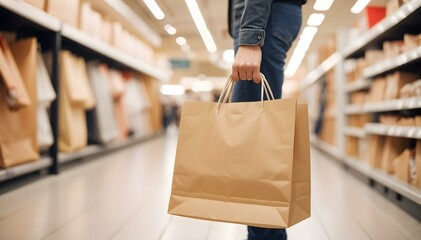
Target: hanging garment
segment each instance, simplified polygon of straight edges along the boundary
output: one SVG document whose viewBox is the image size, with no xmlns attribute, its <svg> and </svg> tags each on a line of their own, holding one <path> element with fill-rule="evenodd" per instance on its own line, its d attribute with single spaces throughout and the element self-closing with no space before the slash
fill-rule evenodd
<svg viewBox="0 0 421 240">
<path fill-rule="evenodd" d="M 26 92 L 28 98 L 26 102 L 30 105 L 16 111 L 11 111 L 10 106 L 5 102 L 6 93 L 0 90 L 0 167 L 5 168 L 36 160 L 39 159 L 37 136 L 37 127 L 36 111 L 37 107 L 36 92 L 36 72 L 37 42 L 35 38 L 32 38 L 14 43 L 10 45 L 10 54 L 13 54 L 12 58 L 14 62 L 12 65 L 16 66 L 22 81 L 22 86 L 19 87 L 19 92 Z"/>
<path fill-rule="evenodd" d="M 117 139 L 119 135 L 117 127 L 115 118 L 113 101 L 112 92 L 111 88 L 109 84 L 109 73 L 108 69 L 106 65 L 100 65 L 93 63 L 89 63 L 87 67 L 94 94 L 96 98 L 97 104 L 95 108 L 88 112 L 88 131 L 89 141 L 95 143 L 107 143 Z"/>
<path fill-rule="evenodd" d="M 48 110 L 50 106 L 52 101 L 57 97 L 54 90 L 46 67 L 43 59 L 41 53 L 38 53 L 37 58 L 36 76 L 37 82 L 37 101 L 38 99 L 37 115 L 38 127 L 37 125 L 38 133 L 38 142 L 40 150 L 45 150 L 49 148 L 53 143 L 53 138 L 52 131 L 48 114 Z"/>
<path fill-rule="evenodd" d="M 121 72 L 114 70 L 110 70 L 110 75 L 109 80 L 112 91 L 113 98 L 114 104 L 114 110 L 117 124 L 119 132 L 119 140 L 123 140 L 128 138 L 129 132 L 129 122 L 126 109 L 123 102 L 123 98 L 126 89 L 125 84 Z"/>
<path fill-rule="evenodd" d="M 126 91 L 123 100 L 127 113 L 129 121 L 130 129 L 133 135 L 138 136 L 142 135 L 141 113 L 142 109 L 142 99 L 140 95 L 138 82 L 134 79 L 128 74 L 123 74 L 126 82 Z"/>
<path fill-rule="evenodd" d="M 14 57 L 8 44 L 5 38 L 0 34 L 0 85 L 3 89 L 2 90 L 4 93 L 3 99 L 5 99 L 10 110 L 17 110 L 24 107 L 29 106 L 31 103 L 30 98 L 28 94 L 21 74 L 16 63 L 15 57 Z"/>
<path fill-rule="evenodd" d="M 60 93 L 61 97 L 59 103 L 59 150 L 63 152 L 71 152 L 76 151 L 86 146 L 88 138 L 86 120 L 86 110 L 91 108 L 95 103 L 91 87 L 86 76 L 87 76 L 83 59 L 78 59 L 69 52 L 63 50 L 60 54 Z"/>
</svg>

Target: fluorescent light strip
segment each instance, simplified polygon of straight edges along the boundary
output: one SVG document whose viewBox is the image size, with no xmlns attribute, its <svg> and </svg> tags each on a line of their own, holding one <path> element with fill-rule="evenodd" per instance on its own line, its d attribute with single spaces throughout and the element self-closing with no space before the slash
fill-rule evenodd
<svg viewBox="0 0 421 240">
<path fill-rule="evenodd" d="M 186 44 L 187 42 L 185 38 L 183 37 L 177 37 L 176 39 L 176 43 L 181 46 Z"/>
<path fill-rule="evenodd" d="M 293 77 L 301 64 L 306 54 L 307 50 L 308 50 L 313 39 L 318 30 L 316 27 L 308 26 L 301 32 L 300 39 L 295 48 L 291 58 L 288 63 L 288 64 L 284 73 L 286 77 L 291 78 L 289 77 Z"/>
<path fill-rule="evenodd" d="M 329 10 L 334 0 L 316 0 L 316 1 L 314 5 L 314 9 L 318 11 L 325 11 Z"/>
<path fill-rule="evenodd" d="M 161 9 L 155 1 L 156 0 L 143 0 L 146 5 L 149 9 L 156 19 L 161 20 L 165 18 L 165 15 Z"/>
<path fill-rule="evenodd" d="M 171 25 L 170 24 L 166 24 L 164 27 L 165 31 L 170 35 L 175 35 L 177 32 L 176 28 L 175 28 Z"/>
<path fill-rule="evenodd" d="M 371 0 L 358 0 L 351 9 L 351 12 L 355 14 L 357 14 L 361 12 L 368 4 Z"/>
<path fill-rule="evenodd" d="M 317 26 L 321 25 L 321 24 L 325 18 L 325 15 L 321 13 L 314 13 L 312 14 L 311 14 L 307 22 L 308 25 L 313 26 Z"/>
<path fill-rule="evenodd" d="M 198 30 L 207 49 L 210 53 L 216 52 L 217 48 L 212 36 L 207 27 L 199 7 L 196 1 L 197 0 L 185 0 L 186 3 L 191 15 Z"/>
</svg>

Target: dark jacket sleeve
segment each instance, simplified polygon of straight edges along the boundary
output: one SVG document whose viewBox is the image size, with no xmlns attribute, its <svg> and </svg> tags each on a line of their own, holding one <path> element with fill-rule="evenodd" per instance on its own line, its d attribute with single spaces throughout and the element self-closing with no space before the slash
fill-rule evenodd
<svg viewBox="0 0 421 240">
<path fill-rule="evenodd" d="M 266 25 L 270 12 L 271 5 L 274 0 L 246 0 L 245 3 L 244 13 L 241 19 L 239 35 L 239 45 L 249 45 L 254 46 L 258 45 L 263 46 L 265 35 L 265 31 Z"/>
</svg>

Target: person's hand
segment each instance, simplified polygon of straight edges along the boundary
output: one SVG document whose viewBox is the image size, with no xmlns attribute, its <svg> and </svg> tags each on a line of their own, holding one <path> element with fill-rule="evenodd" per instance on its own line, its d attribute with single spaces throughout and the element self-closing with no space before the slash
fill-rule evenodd
<svg viewBox="0 0 421 240">
<path fill-rule="evenodd" d="M 233 81 L 242 80 L 252 80 L 257 83 L 260 83 L 261 79 L 260 72 L 260 66 L 262 57 L 261 48 L 260 46 L 240 46 L 235 57 L 234 64 L 233 62 L 231 77 Z"/>
</svg>

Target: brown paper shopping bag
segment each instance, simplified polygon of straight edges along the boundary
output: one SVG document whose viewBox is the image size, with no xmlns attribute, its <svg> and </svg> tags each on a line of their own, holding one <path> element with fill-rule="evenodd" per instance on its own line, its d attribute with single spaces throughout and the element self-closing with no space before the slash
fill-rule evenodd
<svg viewBox="0 0 421 240">
<path fill-rule="evenodd" d="M 22 83 L 28 95 L 29 100 L 33 103 L 25 108 L 12 112 L 4 99 L 4 92 L 0 90 L 0 167 L 5 168 L 37 160 L 39 156 L 38 152 L 36 111 L 37 107 L 36 84 L 36 74 L 37 42 L 35 38 L 31 38 L 11 44 L 11 53 L 18 64 L 16 69 L 22 77 Z"/>
<path fill-rule="evenodd" d="M 222 95 L 219 103 L 193 102 L 186 102 L 183 108 L 173 179 L 172 191 L 168 210 L 169 214 L 208 220 L 244 224 L 252 226 L 272 228 L 285 228 L 310 217 L 310 162 L 307 105 L 298 105 L 294 99 L 275 100 L 243 103 L 221 103 Z M 228 92 L 232 85 L 230 80 L 223 92 Z"/>
</svg>

